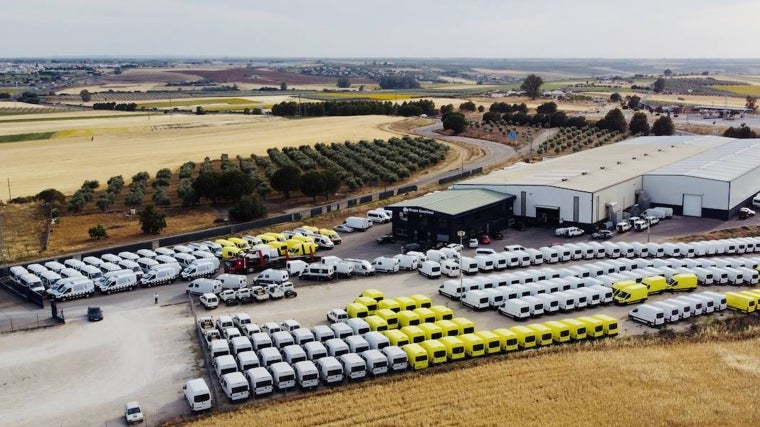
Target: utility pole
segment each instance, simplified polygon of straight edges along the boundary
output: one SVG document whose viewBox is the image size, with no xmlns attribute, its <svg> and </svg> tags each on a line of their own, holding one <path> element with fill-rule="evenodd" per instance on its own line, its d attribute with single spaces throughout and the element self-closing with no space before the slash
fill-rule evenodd
<svg viewBox="0 0 760 427">
<path fill-rule="evenodd" d="M 458 230 L 460 231 L 457 231 L 457 235 L 459 238 L 460 242 L 460 246 L 461 248 L 459 254 L 459 289 L 462 290 L 463 286 L 463 276 L 462 272 L 463 264 L 462 260 L 463 242 L 463 237 L 465 236 L 466 232 L 462 230 Z M 460 307 L 462 306 L 461 297 L 460 299 Z"/>
</svg>

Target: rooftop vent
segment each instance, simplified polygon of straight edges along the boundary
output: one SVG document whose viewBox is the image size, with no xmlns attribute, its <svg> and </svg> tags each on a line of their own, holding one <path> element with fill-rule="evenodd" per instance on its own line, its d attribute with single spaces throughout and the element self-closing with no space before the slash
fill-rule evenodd
<svg viewBox="0 0 760 427">
<path fill-rule="evenodd" d="M 663 150 L 662 149 L 658 149 L 658 152 L 662 152 Z"/>
<path fill-rule="evenodd" d="M 635 160 L 638 158 L 635 156 L 633 156 L 632 159 Z"/>
<path fill-rule="evenodd" d="M 586 175 L 589 173 L 585 171 L 580 174 L 582 175 Z"/>
<path fill-rule="evenodd" d="M 562 178 L 561 181 L 564 182 L 568 180 L 567 178 Z"/>
<path fill-rule="evenodd" d="M 601 169 L 603 170 L 607 168 L 604 166 L 600 166 L 600 170 Z"/>
<path fill-rule="evenodd" d="M 617 161 L 618 166 L 619 165 L 622 164 L 622 161 Z"/>
<path fill-rule="evenodd" d="M 648 153 L 644 153 L 644 156 L 648 156 Z"/>
</svg>

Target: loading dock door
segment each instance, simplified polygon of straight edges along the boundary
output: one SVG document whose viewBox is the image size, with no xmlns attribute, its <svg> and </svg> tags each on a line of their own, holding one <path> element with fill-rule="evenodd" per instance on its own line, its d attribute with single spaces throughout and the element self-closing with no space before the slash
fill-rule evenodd
<svg viewBox="0 0 760 427">
<path fill-rule="evenodd" d="M 560 215 L 560 211 L 559 207 L 536 206 L 536 218 L 537 222 L 541 223 L 550 224 L 559 224 Z"/>
<path fill-rule="evenodd" d="M 683 199 L 683 215 L 686 216 L 701 217 L 702 211 L 702 195 L 684 194 Z"/>
</svg>

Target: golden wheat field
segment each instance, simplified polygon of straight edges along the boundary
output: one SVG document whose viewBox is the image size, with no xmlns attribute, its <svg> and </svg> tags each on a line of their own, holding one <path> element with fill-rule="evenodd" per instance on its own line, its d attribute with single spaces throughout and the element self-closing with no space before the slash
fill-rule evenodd
<svg viewBox="0 0 760 427">
<path fill-rule="evenodd" d="M 152 175 L 163 167 L 174 169 L 189 160 L 200 162 L 206 157 L 217 158 L 222 154 L 247 156 L 266 154 L 266 148 L 361 140 L 386 139 L 397 134 L 385 129 L 387 125 L 403 119 L 399 117 L 376 116 L 330 117 L 295 120 L 264 116 L 222 115 L 166 115 L 160 114 L 99 118 L 77 117 L 71 120 L 20 122 L 0 122 L 0 135 L 55 131 L 54 139 L 0 144 L 0 179 L 4 184 L 9 179 L 13 197 L 35 194 L 46 188 L 55 188 L 66 193 L 74 192 L 86 179 L 104 182 L 110 177 L 121 174 L 128 178 L 139 171 L 147 171 Z"/>
<path fill-rule="evenodd" d="M 554 352 L 491 358 L 466 366 L 409 373 L 287 399 L 269 399 L 234 412 L 216 414 L 180 425 L 209 427 L 266 426 L 467 426 L 526 425 L 598 426 L 607 425 L 687 426 L 744 425 L 754 424 L 760 414 L 760 388 L 760 339 L 754 338 L 735 342 L 646 345 L 635 341 L 617 348 L 593 349 L 593 345 L 563 347 Z"/>
</svg>

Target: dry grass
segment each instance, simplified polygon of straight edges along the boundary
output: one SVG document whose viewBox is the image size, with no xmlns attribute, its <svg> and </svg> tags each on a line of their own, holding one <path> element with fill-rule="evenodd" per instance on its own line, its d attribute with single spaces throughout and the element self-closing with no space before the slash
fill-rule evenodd
<svg viewBox="0 0 760 427">
<path fill-rule="evenodd" d="M 745 317 L 744 331 L 728 339 L 724 327 L 710 329 L 696 336 L 672 339 L 666 336 L 624 339 L 557 347 L 448 365 L 423 372 L 413 372 L 290 398 L 268 399 L 233 412 L 216 414 L 181 425 L 231 427 L 249 425 L 305 426 L 406 425 L 426 426 L 553 425 L 641 425 L 643 416 L 647 425 L 742 425 L 760 414 L 756 402 L 760 395 L 757 384 L 760 379 L 760 334 L 755 320 Z"/>
<path fill-rule="evenodd" d="M 0 207 L 0 223 L 5 247 L 0 249 L 6 251 L 5 258 L 7 262 L 12 263 L 24 259 L 36 258 L 42 256 L 41 249 L 46 223 L 44 212 L 37 204 L 31 203 L 29 204 L 14 204 Z"/>
<path fill-rule="evenodd" d="M 755 237 L 760 235 L 760 226 L 743 226 L 734 228 L 715 230 L 703 233 L 685 236 L 673 239 L 673 241 L 684 242 L 690 242 L 706 240 L 711 240 L 744 237 Z"/>
</svg>

